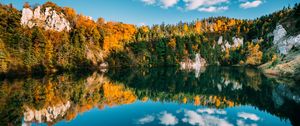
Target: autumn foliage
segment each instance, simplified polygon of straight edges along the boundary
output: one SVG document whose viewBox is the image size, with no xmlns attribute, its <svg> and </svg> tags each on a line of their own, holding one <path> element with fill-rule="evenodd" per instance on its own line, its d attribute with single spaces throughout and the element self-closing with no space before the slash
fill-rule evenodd
<svg viewBox="0 0 300 126">
<path fill-rule="evenodd" d="M 260 46 L 257 44 L 253 45 L 255 44 L 251 43 L 248 45 L 248 53 L 246 61 L 247 64 L 253 65 L 257 65 L 261 64 L 262 56 L 263 54 L 260 50 Z"/>
</svg>

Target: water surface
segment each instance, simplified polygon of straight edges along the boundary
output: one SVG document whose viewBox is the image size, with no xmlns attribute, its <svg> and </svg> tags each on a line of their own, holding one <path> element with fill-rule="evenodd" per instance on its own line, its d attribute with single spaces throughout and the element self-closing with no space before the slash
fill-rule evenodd
<svg viewBox="0 0 300 126">
<path fill-rule="evenodd" d="M 69 74 L 63 74 L 43 77 L 19 78 L 5 78 L 0 81 L 0 93 L 1 97 L 0 106 L 0 125 L 54 125 L 61 126 L 84 125 L 118 126 L 145 125 L 182 125 L 219 126 L 263 126 L 267 125 L 278 126 L 300 125 L 299 119 L 300 107 L 300 86 L 291 81 L 271 79 L 264 76 L 256 69 L 236 67 L 207 67 L 199 72 L 182 70 L 170 68 L 133 69 L 109 70 L 104 73 L 89 73 L 81 75 Z"/>
</svg>

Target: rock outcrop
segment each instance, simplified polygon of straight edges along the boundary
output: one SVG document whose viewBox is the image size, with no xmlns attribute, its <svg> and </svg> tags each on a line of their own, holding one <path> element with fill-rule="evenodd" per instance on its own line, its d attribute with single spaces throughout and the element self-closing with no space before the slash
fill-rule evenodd
<svg viewBox="0 0 300 126">
<path fill-rule="evenodd" d="M 297 79 L 295 80 L 299 80 L 300 70 L 300 53 L 299 49 L 300 45 L 300 34 L 296 36 L 287 36 L 287 32 L 283 27 L 282 25 L 277 25 L 275 30 L 273 32 L 274 39 L 273 42 L 274 46 L 278 51 L 278 53 L 284 58 L 281 58 L 279 62 L 274 64 L 275 63 L 269 62 L 265 64 L 264 64 L 259 67 L 264 73 L 268 75 L 279 76 L 291 77 Z M 292 48 L 296 48 L 293 51 Z"/>
<path fill-rule="evenodd" d="M 277 47 L 280 54 L 284 54 L 284 55 L 288 54 L 289 51 L 294 47 L 298 48 L 300 45 L 300 34 L 296 36 L 289 36 L 288 38 L 287 33 L 287 32 L 283 27 L 282 25 L 277 25 L 275 30 L 273 31 L 274 39 L 273 44 Z"/>
<path fill-rule="evenodd" d="M 244 39 L 242 38 L 232 37 L 233 42 L 232 46 L 227 40 L 224 41 L 222 36 L 220 36 L 218 40 L 218 45 L 221 45 L 222 51 L 223 51 L 227 50 L 225 49 L 236 48 L 243 45 L 244 43 Z"/>
<path fill-rule="evenodd" d="M 22 26 L 27 26 L 30 28 L 34 27 L 35 26 L 41 27 L 47 30 L 63 31 L 64 30 L 68 31 L 71 29 L 69 21 L 66 19 L 64 14 L 60 12 L 56 12 L 55 10 L 50 7 L 46 7 L 43 11 L 39 5 L 37 8 L 33 10 L 29 8 L 23 8 L 22 12 L 21 23 Z"/>
<path fill-rule="evenodd" d="M 196 72 L 196 77 L 198 77 L 201 69 L 202 67 L 206 66 L 206 60 L 203 58 L 202 58 L 200 54 L 196 54 L 195 57 L 195 59 L 194 60 L 188 59 L 187 59 L 182 62 L 180 62 L 180 68 L 184 70 L 195 70 Z"/>
</svg>

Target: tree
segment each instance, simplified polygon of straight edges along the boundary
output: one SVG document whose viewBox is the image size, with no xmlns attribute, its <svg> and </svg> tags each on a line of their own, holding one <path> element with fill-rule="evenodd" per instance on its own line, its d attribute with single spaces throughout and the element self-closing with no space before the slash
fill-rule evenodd
<svg viewBox="0 0 300 126">
<path fill-rule="evenodd" d="M 0 73 L 3 72 L 7 72 L 8 68 L 8 60 L 7 62 L 8 58 L 8 53 L 5 48 L 5 46 L 1 38 L 0 39 Z"/>
<path fill-rule="evenodd" d="M 50 72 L 51 72 L 52 68 L 53 68 L 53 64 L 52 60 L 53 56 L 53 45 L 51 41 L 49 40 L 46 41 L 45 50 L 45 65 L 47 70 L 45 71 Z"/>
<path fill-rule="evenodd" d="M 27 2 L 25 2 L 23 6 L 23 8 L 30 8 L 30 4 Z"/>
<path fill-rule="evenodd" d="M 32 38 L 34 49 L 34 54 L 37 59 L 43 58 L 41 57 L 44 52 L 43 51 L 45 47 L 45 43 L 46 39 L 40 28 L 36 27 L 35 27 L 32 34 Z"/>
<path fill-rule="evenodd" d="M 197 34 L 201 34 L 202 32 L 202 22 L 200 21 L 196 21 L 195 25 L 194 29 L 195 27 L 195 31 Z"/>
<path fill-rule="evenodd" d="M 247 48 L 248 48 L 247 58 L 246 59 L 246 63 L 250 65 L 257 65 L 261 64 L 262 56 L 263 54 L 261 50 L 260 52 L 260 46 L 258 44 L 254 45 L 253 43 L 250 43 Z"/>
</svg>

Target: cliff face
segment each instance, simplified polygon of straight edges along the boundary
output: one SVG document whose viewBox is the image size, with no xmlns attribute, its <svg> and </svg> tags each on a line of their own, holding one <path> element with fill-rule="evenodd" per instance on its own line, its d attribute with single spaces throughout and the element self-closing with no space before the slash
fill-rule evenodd
<svg viewBox="0 0 300 126">
<path fill-rule="evenodd" d="M 273 31 L 274 39 L 273 44 L 277 47 L 280 54 L 284 54 L 284 55 L 288 54 L 290 50 L 294 47 L 297 48 L 299 48 L 300 44 L 300 34 L 296 36 L 287 36 L 287 32 L 283 27 L 282 25 L 277 25 L 275 30 Z"/>
<path fill-rule="evenodd" d="M 22 12 L 21 23 L 22 26 L 27 26 L 30 28 L 36 26 L 44 28 L 46 30 L 50 30 L 61 31 L 65 30 L 67 31 L 71 30 L 70 24 L 69 22 L 65 17 L 63 13 L 56 12 L 55 10 L 50 7 L 46 7 L 43 11 L 39 5 L 36 9 L 32 10 L 29 8 L 23 8 Z"/>
<path fill-rule="evenodd" d="M 274 38 L 273 43 L 278 52 L 283 58 L 280 58 L 280 61 L 277 63 L 269 62 L 260 66 L 259 68 L 263 70 L 264 73 L 271 75 L 284 76 L 288 77 L 292 77 L 297 80 L 299 80 L 300 70 L 300 49 L 299 51 L 300 45 L 300 34 L 295 36 L 288 36 L 286 31 L 282 25 L 277 25 L 275 30 L 273 32 Z"/>
</svg>

